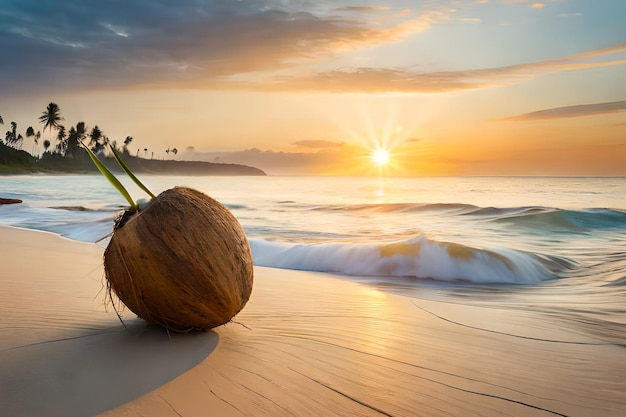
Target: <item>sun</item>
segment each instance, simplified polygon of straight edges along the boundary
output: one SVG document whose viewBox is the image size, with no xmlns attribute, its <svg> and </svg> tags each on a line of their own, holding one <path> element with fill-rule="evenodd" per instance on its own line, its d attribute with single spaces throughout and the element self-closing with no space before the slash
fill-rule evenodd
<svg viewBox="0 0 626 417">
<path fill-rule="evenodd" d="M 377 166 L 382 167 L 386 165 L 389 161 L 389 159 L 390 155 L 388 150 L 383 148 L 378 148 L 371 153 L 371 158 L 372 160 Z"/>
</svg>

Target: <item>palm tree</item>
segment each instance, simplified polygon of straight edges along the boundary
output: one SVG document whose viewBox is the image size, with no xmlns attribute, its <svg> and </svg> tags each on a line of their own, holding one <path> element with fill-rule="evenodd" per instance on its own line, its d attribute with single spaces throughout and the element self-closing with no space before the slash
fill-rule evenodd
<svg viewBox="0 0 626 417">
<path fill-rule="evenodd" d="M 102 136 L 101 144 L 99 149 L 103 151 L 109 148 L 111 143 L 110 139 L 106 135 Z"/>
<path fill-rule="evenodd" d="M 64 125 L 60 125 L 57 130 L 57 136 L 56 138 L 58 142 L 56 146 L 57 150 L 62 154 L 65 155 L 67 152 L 67 137 Z"/>
<path fill-rule="evenodd" d="M 23 139 L 22 135 L 17 133 L 17 126 L 16 122 L 12 121 L 11 124 L 11 130 L 7 131 L 5 136 L 6 144 L 12 146 L 17 149 L 21 148 L 21 146 Z"/>
<path fill-rule="evenodd" d="M 33 130 L 32 126 L 29 126 L 26 131 L 25 135 L 27 138 L 34 137 L 35 135 L 34 128 Z M 38 143 L 38 139 L 34 139 L 33 144 L 33 150 L 32 155 L 34 156 L 36 151 L 36 147 Z"/>
<path fill-rule="evenodd" d="M 89 135 L 90 139 L 89 145 L 90 145 L 93 152 L 97 153 L 104 148 L 105 143 L 103 133 L 100 128 L 96 124 L 92 129 Z"/>
<path fill-rule="evenodd" d="M 84 121 L 83 123 L 82 121 L 77 123 L 76 128 L 77 133 L 83 138 L 85 137 L 87 130 L 87 128 Z"/>
<path fill-rule="evenodd" d="M 39 145 L 38 144 L 39 140 L 41 137 L 41 133 L 42 132 L 38 131 L 35 133 L 34 140 L 35 144 Z"/>
<path fill-rule="evenodd" d="M 4 122 L 2 116 L 0 116 L 0 124 L 4 124 Z"/>
<path fill-rule="evenodd" d="M 50 131 L 50 138 L 51 136 L 51 132 L 52 128 L 58 129 L 59 122 L 63 120 L 60 114 L 60 109 L 56 103 L 50 102 L 46 109 L 39 118 L 40 123 L 44 123 L 44 134 L 47 127 Z"/>
<path fill-rule="evenodd" d="M 124 154 L 129 154 L 128 147 L 128 146 L 133 140 L 134 139 L 130 136 L 127 136 L 124 141 L 123 149 L 122 150 Z"/>
<path fill-rule="evenodd" d="M 7 145 L 11 146 L 14 141 L 14 138 L 16 134 L 16 126 L 17 126 L 15 122 L 11 122 L 12 129 L 7 131 L 5 135 L 5 140 Z"/>
<path fill-rule="evenodd" d="M 84 122 L 79 122 L 75 127 L 71 127 L 68 133 L 65 149 L 66 155 L 69 155 L 74 158 L 77 156 L 77 152 L 80 145 L 86 134 L 86 128 Z"/>
<path fill-rule="evenodd" d="M 50 147 L 51 143 L 49 140 L 44 140 L 43 144 L 44 148 L 44 153 L 46 153 L 47 152 L 49 147 Z"/>
<path fill-rule="evenodd" d="M 72 126 L 69 131 L 67 136 L 67 140 L 65 142 L 65 155 L 68 155 L 73 158 L 76 156 L 76 150 L 78 149 L 80 141 L 78 132 L 77 132 L 76 128 Z"/>
</svg>

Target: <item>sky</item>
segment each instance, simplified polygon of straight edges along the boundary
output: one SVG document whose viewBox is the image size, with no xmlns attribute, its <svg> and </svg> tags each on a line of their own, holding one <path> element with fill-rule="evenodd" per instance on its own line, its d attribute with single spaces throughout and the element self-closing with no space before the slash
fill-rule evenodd
<svg viewBox="0 0 626 417">
<path fill-rule="evenodd" d="M 371 1 L 255 0 L 0 0 L 0 112 L 6 129 L 13 120 L 22 134 L 30 125 L 49 138 L 38 119 L 49 102 L 58 103 L 67 128 L 83 120 L 89 129 L 97 125 L 109 139 L 120 142 L 132 135 L 131 153 L 146 157 L 241 163 L 259 167 L 271 175 L 386 175 L 391 176 L 486 175 L 626 176 L 626 0 L 412 0 Z M 370 156 L 375 149 L 388 149 L 390 161 L 384 166 L 375 166 Z M 22 146 L 30 152 L 41 153 L 29 139 Z"/>
</svg>

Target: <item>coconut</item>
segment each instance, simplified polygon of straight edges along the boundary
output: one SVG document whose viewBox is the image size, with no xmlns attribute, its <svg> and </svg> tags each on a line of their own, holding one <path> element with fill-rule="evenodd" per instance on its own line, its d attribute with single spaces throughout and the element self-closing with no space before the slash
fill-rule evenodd
<svg viewBox="0 0 626 417">
<path fill-rule="evenodd" d="M 247 238 L 240 224 L 231 212 L 219 202 L 196 190 L 185 187 L 175 187 L 160 194 L 138 213 L 131 216 L 125 215 L 116 225 L 111 239 L 104 253 L 104 264 L 108 287 L 130 310 L 151 324 L 158 324 L 175 331 L 187 331 L 193 329 L 210 329 L 229 322 L 245 305 L 250 296 L 253 284 L 253 262 Z"/>
</svg>

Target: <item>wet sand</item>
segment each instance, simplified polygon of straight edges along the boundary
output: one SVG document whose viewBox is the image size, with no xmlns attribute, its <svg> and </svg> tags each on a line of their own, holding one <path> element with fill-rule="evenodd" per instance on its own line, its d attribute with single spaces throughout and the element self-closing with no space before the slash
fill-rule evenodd
<svg viewBox="0 0 626 417">
<path fill-rule="evenodd" d="M 127 311 L 123 316 L 125 328 L 107 303 L 103 285 L 102 248 L 42 232 L 0 227 L 0 414 L 10 416 L 294 416 L 453 416 L 626 416 L 626 349 L 561 326 L 538 313 L 473 307 L 403 297 L 329 275 L 256 267 L 252 299 L 233 322 L 205 333 L 169 334 L 160 328 L 149 328 Z"/>
</svg>

